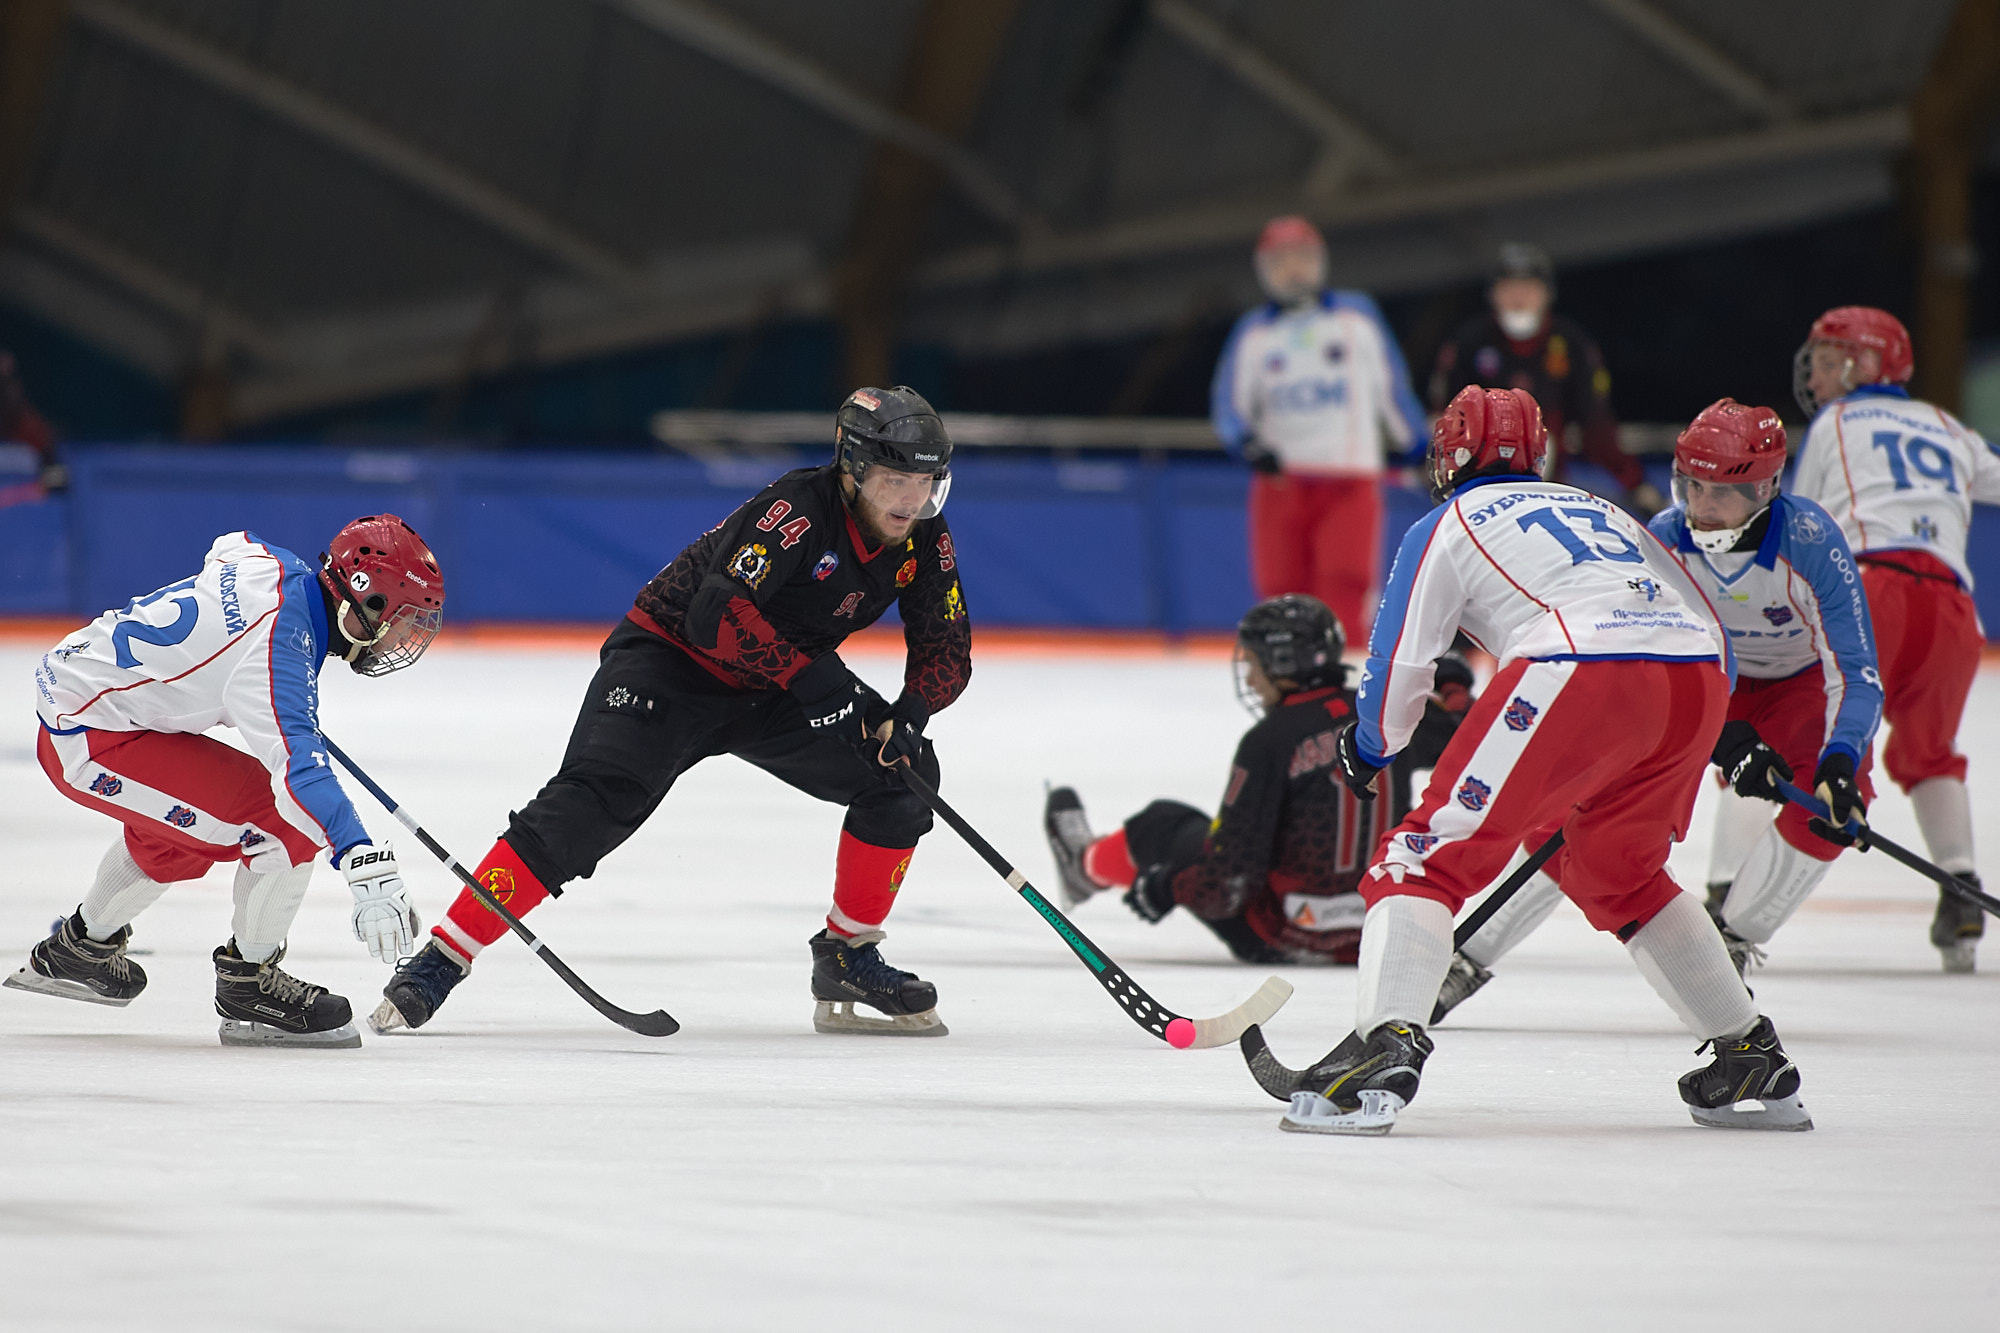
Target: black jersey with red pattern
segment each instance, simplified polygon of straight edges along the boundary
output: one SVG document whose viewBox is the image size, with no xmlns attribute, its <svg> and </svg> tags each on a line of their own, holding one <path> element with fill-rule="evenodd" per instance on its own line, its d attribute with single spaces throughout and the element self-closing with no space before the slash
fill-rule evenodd
<svg viewBox="0 0 2000 1333">
<path fill-rule="evenodd" d="M 971 631 L 950 532 L 942 516 L 917 521 L 906 540 L 872 548 L 859 530 L 841 492 L 838 472 L 832 464 L 787 472 L 682 552 L 638 593 L 630 619 L 679 646 L 720 678 L 743 689 L 783 688 L 811 661 L 837 649 L 850 634 L 877 621 L 894 604 L 900 611 L 907 649 L 905 690 L 935 712 L 959 697 L 969 679 Z M 699 646 L 709 635 L 689 630 L 688 613 L 704 589 L 714 590 L 723 606 L 712 647 Z"/>
<path fill-rule="evenodd" d="M 1283 949 L 1339 955 L 1339 961 L 1350 961 L 1359 932 L 1301 929 L 1288 918 L 1284 900 L 1291 894 L 1325 897 L 1356 892 L 1380 838 L 1411 809 L 1411 773 L 1435 765 L 1471 700 L 1462 690 L 1450 699 L 1456 712 L 1431 700 L 1413 738 L 1388 775 L 1389 798 L 1364 803 L 1341 781 L 1335 761 L 1337 735 L 1354 717 L 1354 692 L 1331 687 L 1288 694 L 1240 739 L 1221 806 L 1208 835 L 1201 860 L 1179 871 L 1174 880 L 1175 901 L 1206 920 L 1242 917 L 1266 942 Z"/>
</svg>

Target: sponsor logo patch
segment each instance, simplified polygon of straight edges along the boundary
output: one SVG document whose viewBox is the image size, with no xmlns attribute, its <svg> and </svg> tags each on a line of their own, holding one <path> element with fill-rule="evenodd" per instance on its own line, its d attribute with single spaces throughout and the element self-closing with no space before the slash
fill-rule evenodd
<svg viewBox="0 0 2000 1333">
<path fill-rule="evenodd" d="M 898 587 L 906 587 L 915 579 L 917 571 L 917 562 L 914 558 L 910 558 L 899 568 L 894 580 Z"/>
<path fill-rule="evenodd" d="M 1516 696 L 1509 702 L 1503 713 L 1503 720 L 1509 728 L 1518 732 L 1524 732 L 1532 726 L 1538 716 L 1538 708 L 1523 698 Z"/>
<path fill-rule="evenodd" d="M 1800 512 L 1795 514 L 1793 525 L 1794 535 L 1801 541 L 1812 544 L 1824 543 L 1827 534 L 1824 523 L 1811 514 Z"/>
<path fill-rule="evenodd" d="M 167 822 L 184 829 L 192 827 L 196 822 L 198 817 L 195 811 L 183 805 L 177 804 L 168 811 L 164 817 Z"/>
<path fill-rule="evenodd" d="M 1650 578 L 1628 579 L 1628 585 L 1631 589 L 1644 595 L 1648 602 L 1655 601 L 1663 590 L 1662 586 Z"/>
<path fill-rule="evenodd" d="M 850 395 L 849 401 L 865 408 L 870 411 L 880 410 L 881 402 L 880 397 L 866 390 L 858 390 Z"/>
<path fill-rule="evenodd" d="M 106 772 L 98 775 L 92 783 L 89 789 L 92 793 L 107 797 L 115 797 L 122 789 L 122 780 Z"/>
<path fill-rule="evenodd" d="M 829 550 L 822 555 L 811 571 L 811 577 L 816 581 L 824 581 L 839 567 L 840 559 L 836 551 Z"/>
<path fill-rule="evenodd" d="M 955 582 L 947 593 L 945 601 L 944 618 L 948 621 L 954 621 L 965 616 L 965 611 L 960 586 Z"/>
<path fill-rule="evenodd" d="M 1762 608 L 1761 613 L 1768 622 L 1775 627 L 1786 625 L 1794 618 L 1791 609 L 1782 605 L 1773 605 Z"/>
<path fill-rule="evenodd" d="M 487 870 L 480 878 L 480 882 L 495 899 L 503 905 L 509 904 L 516 893 L 516 881 L 511 868 L 499 866 Z"/>
<path fill-rule="evenodd" d="M 1475 812 L 1482 811 L 1487 805 L 1492 793 L 1491 787 L 1481 780 L 1468 776 L 1463 782 L 1456 794 L 1455 798 L 1463 807 Z"/>
<path fill-rule="evenodd" d="M 372 583 L 371 576 L 365 571 L 356 571 L 348 580 L 351 589 L 359 594 L 368 591 Z"/>
<path fill-rule="evenodd" d="M 761 544 L 749 543 L 740 548 L 733 556 L 727 570 L 728 574 L 754 590 L 760 586 L 770 569 L 769 550 Z"/>
<path fill-rule="evenodd" d="M 1923 516 L 1913 521 L 1912 526 L 1913 533 L 1918 539 L 1927 543 L 1935 543 L 1938 539 L 1940 531 L 1938 524 L 1927 516 Z"/>
</svg>

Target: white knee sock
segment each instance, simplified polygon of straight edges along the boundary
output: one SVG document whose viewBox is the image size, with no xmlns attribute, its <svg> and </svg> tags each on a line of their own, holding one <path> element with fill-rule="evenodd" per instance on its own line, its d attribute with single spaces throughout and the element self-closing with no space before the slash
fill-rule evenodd
<svg viewBox="0 0 2000 1333">
<path fill-rule="evenodd" d="M 1941 868 L 1955 874 L 1976 872 L 1969 794 L 1963 781 L 1948 777 L 1936 777 L 1916 784 L 1909 793 L 1918 823 L 1933 861 Z"/>
<path fill-rule="evenodd" d="M 1708 884 L 1732 882 L 1761 835 L 1772 827 L 1776 811 L 1770 802 L 1738 796 L 1731 788 L 1720 791 L 1714 824 L 1707 877 Z"/>
<path fill-rule="evenodd" d="M 1489 968 L 1542 924 L 1561 901 L 1562 895 L 1556 883 L 1545 874 L 1537 871 L 1459 951 L 1479 966 Z"/>
<path fill-rule="evenodd" d="M 238 866 L 233 890 L 234 910 L 232 926 L 238 953 L 246 960 L 260 963 L 268 959 L 280 948 L 298 911 L 311 878 L 313 866 L 310 862 L 275 874 L 259 874 L 245 865 Z"/>
<path fill-rule="evenodd" d="M 1365 1037 L 1382 1024 L 1394 1020 L 1426 1026 L 1452 958 L 1453 915 L 1439 902 L 1397 893 L 1376 903 L 1365 916 L 1358 961 L 1359 981 L 1355 1031 Z"/>
<path fill-rule="evenodd" d="M 1754 1004 L 1732 964 L 1722 939 L 1704 907 L 1688 894 L 1680 893 L 1626 944 L 1641 974 L 1698 1038 L 1734 1037 L 1750 1031 L 1758 1017 Z"/>
<path fill-rule="evenodd" d="M 169 885 L 148 878 L 133 859 L 121 834 L 101 859 L 94 881 L 84 897 L 79 909 L 89 937 L 102 943 L 137 917 L 163 893 Z"/>
<path fill-rule="evenodd" d="M 1789 845 L 1772 823 L 1744 861 L 1721 908 L 1724 922 L 1743 939 L 1764 944 L 1795 913 L 1826 873 L 1831 863 L 1819 860 Z"/>
</svg>

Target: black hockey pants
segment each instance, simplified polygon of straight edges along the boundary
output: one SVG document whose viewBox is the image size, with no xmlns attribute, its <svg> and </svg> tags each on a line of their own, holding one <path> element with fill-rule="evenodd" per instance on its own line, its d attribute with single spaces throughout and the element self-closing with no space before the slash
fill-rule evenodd
<svg viewBox="0 0 2000 1333">
<path fill-rule="evenodd" d="M 570 879 L 590 877 L 601 859 L 645 823 L 679 776 L 707 757 L 732 753 L 813 797 L 848 807 L 843 828 L 859 841 L 886 848 L 911 848 L 933 825 L 932 811 L 893 773 L 863 758 L 853 738 L 810 728 L 797 702 L 783 690 L 746 691 L 721 681 L 679 648 L 628 621 L 608 637 L 558 772 L 524 808 L 511 814 L 506 839 L 541 882 L 553 892 Z M 928 743 L 916 767 L 935 786 L 940 768 Z"/>
<path fill-rule="evenodd" d="M 1128 854 L 1142 874 L 1153 871 L 1173 876 L 1201 861 L 1205 853 L 1205 838 L 1211 822 L 1207 814 L 1182 802 L 1157 799 L 1124 823 Z M 1240 911 L 1234 916 L 1214 920 L 1197 917 L 1242 961 L 1267 964 L 1290 961 L 1290 954 L 1276 949 L 1256 933 Z"/>
</svg>

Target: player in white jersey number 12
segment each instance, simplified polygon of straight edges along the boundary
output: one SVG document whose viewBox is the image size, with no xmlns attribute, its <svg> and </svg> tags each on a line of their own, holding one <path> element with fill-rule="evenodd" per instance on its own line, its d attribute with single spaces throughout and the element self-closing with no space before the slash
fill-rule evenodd
<svg viewBox="0 0 2000 1333">
<path fill-rule="evenodd" d="M 444 600 L 442 573 L 427 546 L 400 518 L 386 514 L 356 520 L 338 532 L 316 570 L 290 552 L 242 531 L 217 538 L 198 573 L 106 613 L 44 655 L 36 671 L 40 764 L 63 795 L 124 824 L 75 912 L 30 951 L 29 962 L 5 986 L 122 1007 L 146 988 L 146 974 L 125 955 L 133 920 L 174 881 L 199 878 L 217 863 L 235 864 L 233 936 L 213 954 L 223 1044 L 359 1047 L 347 999 L 296 979 L 277 966 L 320 848 L 327 848 L 353 893 L 352 928 L 375 957 L 390 964 L 410 950 L 419 927 L 388 845 L 375 846 L 336 780 L 318 730 L 318 675 L 330 652 L 370 677 L 414 663 L 439 631 Z M 215 725 L 234 728 L 249 752 L 201 734 Z"/>
<path fill-rule="evenodd" d="M 1794 367 L 1800 404 L 1815 414 L 1796 466 L 1794 490 L 1822 505 L 1839 525 L 1858 561 L 1876 633 L 1888 736 L 1882 750 L 1883 769 L 1909 796 L 1932 860 L 1943 869 L 1976 881 L 1971 809 L 1965 783 L 1968 763 L 1954 743 L 1986 640 L 1973 602 L 1966 548 L 1974 501 L 2000 503 L 2000 450 L 1947 413 L 1907 394 L 1915 360 L 1907 331 L 1891 313 L 1866 306 L 1826 311 L 1813 325 Z M 1929 934 L 1948 972 L 1972 972 L 1985 917 L 1980 909 L 1942 892 Z"/>
<path fill-rule="evenodd" d="M 1408 742 L 1432 686 L 1433 663 L 1460 630 L 1499 659 L 1500 668 L 1439 758 L 1422 801 L 1384 840 L 1359 890 L 1368 905 L 1360 948 L 1355 1034 L 1314 1067 L 1281 1123 L 1284 1129 L 1329 1133 L 1383 1133 L 1413 1096 L 1433 1042 L 1424 1030 L 1452 957 L 1454 913 L 1501 874 L 1517 847 L 1563 830 L 1567 843 L 1548 866 L 1591 923 L 1624 941 L 1641 973 L 1715 1058 L 1679 1080 L 1680 1095 L 1699 1125 L 1809 1129 L 1796 1070 L 1745 988 L 1709 915 L 1665 870 L 1670 844 L 1686 834 L 1698 788 L 1725 717 L 1732 665 L 1727 639 L 1702 594 L 1671 554 L 1623 510 L 1583 491 L 1540 478 L 1548 441 L 1536 401 L 1524 391 L 1468 388 L 1455 397 L 1434 427 L 1430 449 L 1433 491 L 1443 501 L 1404 536 L 1373 630 L 1353 722 L 1336 744 L 1343 778 L 1359 796 L 1375 798 L 1377 775 Z"/>
</svg>

